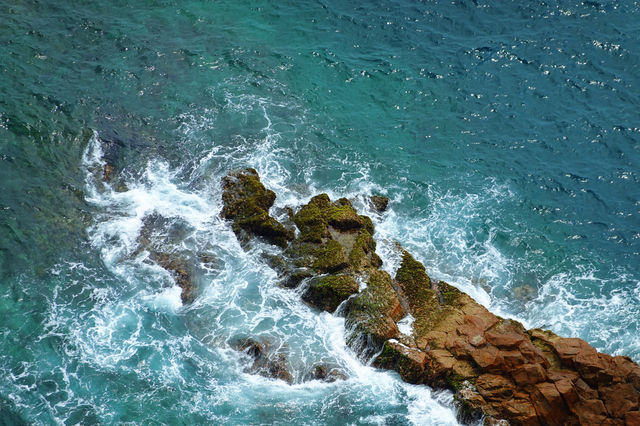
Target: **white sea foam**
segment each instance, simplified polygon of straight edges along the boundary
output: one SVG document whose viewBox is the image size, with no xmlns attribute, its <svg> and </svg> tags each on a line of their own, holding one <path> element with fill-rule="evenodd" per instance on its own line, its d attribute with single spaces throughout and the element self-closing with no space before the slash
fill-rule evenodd
<svg viewBox="0 0 640 426">
<path fill-rule="evenodd" d="M 263 335 L 288 354 L 297 385 L 311 399 L 319 393 L 330 402 L 330 395 L 343 387 L 370 401 L 381 399 L 410 407 L 407 420 L 415 424 L 457 424 L 450 400 L 435 400 L 429 387 L 404 384 L 394 373 L 377 370 L 362 363 L 346 344 L 344 319 L 324 313 L 318 313 L 302 304 L 297 293 L 277 286 L 278 275 L 260 260 L 260 252 L 271 249 L 259 244 L 248 252 L 242 249 L 226 223 L 218 219 L 220 190 L 209 188 L 201 193 L 186 189 L 176 181 L 177 173 L 159 159 L 150 162 L 137 180 L 127 182 L 128 191 L 119 193 L 107 185 L 103 188 L 96 182 L 99 175 L 88 173 L 88 200 L 102 210 L 88 231 L 92 245 L 101 251 L 103 260 L 109 269 L 134 290 L 126 300 L 121 293 L 116 299 L 101 300 L 88 316 L 89 326 L 74 326 L 72 331 L 81 358 L 104 369 L 143 369 L 149 362 L 139 356 L 144 347 L 155 346 L 162 351 L 162 368 L 149 373 L 173 385 L 183 382 L 184 366 L 181 360 L 185 343 L 177 336 L 166 335 L 164 342 L 148 340 L 155 334 L 144 321 L 147 310 L 172 315 L 182 310 L 179 287 L 163 285 L 170 279 L 165 271 L 146 263 L 146 256 L 130 257 L 136 248 L 144 217 L 152 212 L 185 221 L 192 230 L 182 248 L 192 251 L 212 246 L 221 265 L 214 273 L 204 275 L 199 297 L 185 314 L 190 333 L 202 342 L 224 348 L 226 339 L 239 335 Z M 278 191 L 280 205 L 300 205 L 306 197 L 287 184 L 289 176 L 277 163 L 277 135 L 270 133 L 274 125 L 262 105 L 265 116 L 267 136 L 262 145 L 249 159 L 258 170 L 267 186 Z M 244 387 L 264 387 L 267 393 L 289 395 L 293 389 L 282 382 L 241 373 L 243 366 L 239 361 L 237 374 L 245 379 L 225 389 L 227 403 L 238 402 L 228 398 L 240 395 Z M 330 384 L 318 382 L 299 383 L 312 364 L 327 361 L 346 372 L 349 380 Z M 86 168 L 95 167 L 101 160 L 96 137 L 88 147 Z M 207 169 L 212 162 L 220 160 L 221 150 L 213 149 L 198 164 L 199 173 Z M 214 179 L 219 180 L 224 170 L 220 169 Z M 333 198 L 342 194 L 331 192 Z"/>
</svg>

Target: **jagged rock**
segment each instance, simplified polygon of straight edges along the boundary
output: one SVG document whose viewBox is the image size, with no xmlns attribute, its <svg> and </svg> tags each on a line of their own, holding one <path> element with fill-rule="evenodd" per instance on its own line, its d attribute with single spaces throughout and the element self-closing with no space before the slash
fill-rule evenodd
<svg viewBox="0 0 640 426">
<path fill-rule="evenodd" d="M 231 346 L 237 350 L 245 353 L 253 359 L 253 364 L 249 367 L 247 371 L 254 374 L 259 374 L 265 377 L 279 379 L 284 381 L 290 384 L 293 383 L 293 377 L 289 370 L 287 357 L 284 353 L 278 352 L 272 352 L 268 342 L 260 342 L 250 338 L 235 341 Z"/>
<path fill-rule="evenodd" d="M 369 217 L 358 215 L 346 198 L 332 202 L 326 194 L 319 194 L 302 207 L 291 218 L 301 233 L 283 252 L 284 263 L 291 265 L 278 269 L 292 288 L 309 278 L 309 285 L 303 293 L 303 299 L 321 309 L 332 311 L 346 299 L 342 309 L 348 332 L 347 343 L 365 358 L 377 353 L 372 365 L 397 371 L 405 381 L 454 390 L 461 422 L 474 422 L 483 417 L 486 425 L 538 425 L 583 424 L 640 425 L 640 367 L 627 357 L 603 355 L 581 339 L 560 337 L 549 331 L 525 329 L 520 323 L 494 315 L 463 292 L 446 283 L 431 280 L 422 264 L 402 249 L 402 263 L 393 281 L 388 273 L 379 269 L 381 262 L 375 251 L 374 228 Z M 409 313 L 414 319 L 410 336 L 400 333 L 396 324 Z M 263 188 L 255 190 L 268 200 L 262 204 L 270 208 L 274 197 Z M 326 368 L 315 368 L 308 377 L 320 379 L 328 374 Z M 358 293 L 357 280 L 367 281 L 366 288 Z M 246 349 L 261 354 L 265 350 Z M 256 180 L 255 171 L 249 174 Z"/>
<path fill-rule="evenodd" d="M 103 171 L 103 178 L 102 176 L 103 181 L 108 182 L 112 180 L 113 175 L 114 171 L 114 167 L 113 165 L 109 163 L 105 163 Z"/>
<path fill-rule="evenodd" d="M 336 368 L 331 368 L 325 365 L 316 365 L 310 372 L 305 375 L 305 381 L 314 380 L 324 381 L 325 382 L 330 383 L 334 382 L 338 380 L 346 380 L 346 375 Z"/>
<path fill-rule="evenodd" d="M 193 267 L 190 262 L 184 259 L 168 253 L 158 252 L 153 252 L 149 254 L 151 259 L 158 263 L 159 266 L 170 272 L 176 284 L 182 289 L 181 296 L 182 303 L 185 304 L 192 303 L 195 299 L 195 281 L 193 277 Z"/>
<path fill-rule="evenodd" d="M 183 304 L 191 303 L 195 300 L 196 292 L 196 271 L 195 264 L 183 254 L 167 250 L 170 246 L 179 242 L 184 238 L 188 230 L 179 224 L 173 222 L 169 219 L 156 213 L 152 213 L 143 219 L 143 225 L 137 239 L 138 247 L 132 255 L 136 256 L 144 250 L 148 251 L 151 260 L 170 273 L 176 283 L 181 289 L 181 299 Z"/>
<path fill-rule="evenodd" d="M 405 316 L 405 312 L 401 305 L 396 293 L 393 288 L 391 278 L 387 272 L 379 270 L 372 274 L 367 283 L 367 287 L 357 295 L 349 299 L 345 308 L 346 324 L 352 333 L 348 340 L 353 346 L 359 335 L 365 336 L 367 345 L 375 352 L 379 351 L 386 340 L 398 338 L 399 332 L 396 323 Z"/>
<path fill-rule="evenodd" d="M 370 197 L 370 202 L 373 207 L 380 213 L 384 212 L 387 208 L 390 201 L 388 197 L 377 195 L 375 195 Z"/>
<path fill-rule="evenodd" d="M 286 246 L 288 241 L 294 238 L 293 232 L 285 227 L 268 213 L 275 200 L 276 196 L 274 192 L 266 189 L 261 182 L 257 172 L 250 168 L 244 170 L 233 172 L 222 179 L 223 193 L 222 198 L 224 206 L 221 213 L 222 217 L 233 221 L 233 230 L 238 236 L 246 235 L 249 239 L 252 235 L 256 235 L 282 247 Z"/>
<path fill-rule="evenodd" d="M 315 273 L 310 268 L 306 268 L 297 268 L 285 275 L 284 279 L 280 281 L 280 286 L 287 288 L 297 288 L 303 280 L 315 276 Z"/>
<path fill-rule="evenodd" d="M 349 275 L 329 275 L 314 278 L 310 282 L 302 297 L 305 301 L 316 308 L 330 312 L 334 312 L 339 305 L 350 296 L 358 292 L 359 286 L 353 277 Z"/>
<path fill-rule="evenodd" d="M 417 384 L 424 383 L 425 379 L 425 365 L 427 357 L 425 353 L 417 349 L 408 347 L 395 340 L 387 340 L 384 344 L 381 353 L 374 361 L 374 367 L 396 370 L 406 382 Z"/>
</svg>

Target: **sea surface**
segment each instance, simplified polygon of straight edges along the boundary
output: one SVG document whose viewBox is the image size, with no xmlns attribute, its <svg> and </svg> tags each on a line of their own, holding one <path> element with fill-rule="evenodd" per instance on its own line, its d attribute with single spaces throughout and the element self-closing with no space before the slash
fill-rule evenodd
<svg viewBox="0 0 640 426">
<path fill-rule="evenodd" d="M 277 196 L 276 208 L 300 205 L 319 192 L 354 199 L 355 206 L 372 217 L 385 270 L 398 268 L 397 241 L 423 262 L 432 277 L 450 282 L 499 315 L 587 340 L 599 350 L 640 361 L 640 4 L 636 1 L 344 1 L 122 1 L 0 0 L 0 424 L 363 424 L 368 425 L 457 424 L 451 394 L 403 383 L 396 374 L 371 368 L 344 344 L 344 319 L 306 307 L 296 292 L 284 289 L 260 253 L 271 248 L 258 244 L 248 251 L 241 247 L 227 222 L 221 219 L 221 179 L 230 169 L 254 167 Z M 146 216 L 164 217 L 164 248 L 192 259 L 198 268 L 198 298 L 186 307 L 168 272 L 150 262 L 137 243 Z M 295 380 L 293 385 L 244 372 L 252 361 L 229 347 L 241 335 L 266 339 L 287 352 Z M 349 379 L 332 383 L 302 380 L 309 367 L 322 362 L 340 367 Z M 391 197 L 390 209 L 382 215 L 370 211 L 365 199 L 374 193 Z M 116 166 L 116 177 L 110 185 L 100 181 L 105 157 Z"/>
</svg>

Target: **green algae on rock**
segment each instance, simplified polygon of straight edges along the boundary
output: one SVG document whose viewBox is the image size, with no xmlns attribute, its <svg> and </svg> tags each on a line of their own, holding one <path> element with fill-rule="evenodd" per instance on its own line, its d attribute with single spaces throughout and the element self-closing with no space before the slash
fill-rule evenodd
<svg viewBox="0 0 640 426">
<path fill-rule="evenodd" d="M 256 169 L 248 168 L 248 169 L 232 172 L 222 179 L 223 191 L 222 199 L 224 206 L 221 213 L 223 218 L 233 220 L 232 228 L 237 235 L 247 234 L 249 238 L 253 235 L 259 236 L 283 248 L 294 236 L 293 232 L 287 229 L 279 222 L 268 214 L 277 196 L 273 191 L 267 190 L 261 182 Z"/>
<path fill-rule="evenodd" d="M 460 290 L 444 282 L 433 282 L 426 272 L 424 265 L 400 247 L 402 261 L 394 279 L 385 271 L 379 269 L 382 260 L 377 256 L 372 219 L 358 214 L 347 199 L 332 202 L 327 194 L 320 194 L 301 207 L 292 219 L 300 232 L 299 237 L 287 245 L 276 267 L 293 288 L 304 280 L 310 280 L 302 295 L 303 300 L 319 309 L 333 312 L 346 300 L 340 312 L 345 318 L 348 345 L 377 367 L 395 370 L 407 382 L 427 385 L 455 392 L 454 399 L 459 408 L 459 420 L 469 424 L 484 417 L 486 423 L 506 420 L 513 424 L 632 424 L 639 419 L 640 367 L 629 359 L 601 354 L 581 339 L 565 339 L 543 330 L 527 330 L 517 321 L 497 317 Z M 273 203 L 273 196 L 256 184 L 257 174 L 249 171 L 251 193 L 264 198 L 251 201 L 262 208 Z M 397 325 L 408 313 L 413 319 L 410 329 L 403 328 L 402 334 Z M 243 209 L 242 205 L 228 203 L 232 212 Z M 358 280 L 366 281 L 366 288 L 358 292 Z M 231 199 L 238 200 L 248 197 L 244 193 Z"/>
<path fill-rule="evenodd" d="M 330 312 L 334 312 L 339 305 L 350 296 L 358 292 L 359 286 L 353 277 L 349 275 L 328 275 L 315 278 L 311 280 L 308 287 L 301 298 L 311 305 L 323 310 Z"/>
<path fill-rule="evenodd" d="M 366 340 L 377 352 L 386 340 L 395 338 L 400 334 L 396 324 L 405 314 L 396 293 L 393 288 L 389 274 L 385 271 L 378 270 L 372 274 L 367 283 L 367 287 L 361 292 L 348 301 L 345 308 L 346 316 L 346 325 L 351 331 L 350 342 L 354 344 L 357 340 L 358 335 L 366 336 Z"/>
</svg>

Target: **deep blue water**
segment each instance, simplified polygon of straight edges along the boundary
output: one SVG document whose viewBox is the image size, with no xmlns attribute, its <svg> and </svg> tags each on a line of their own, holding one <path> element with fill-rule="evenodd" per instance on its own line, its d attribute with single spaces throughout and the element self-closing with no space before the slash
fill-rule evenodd
<svg viewBox="0 0 640 426">
<path fill-rule="evenodd" d="M 245 253 L 218 214 L 221 208 L 219 180 L 231 168 L 254 166 L 277 196 L 276 207 L 300 205 L 317 192 L 350 197 L 375 220 L 379 251 L 390 273 L 398 266 L 393 241 L 400 242 L 425 263 L 431 276 L 454 284 L 497 313 L 566 335 L 584 338 L 600 350 L 640 360 L 640 11 L 639 2 L 487 2 L 483 1 L 287 2 L 170 1 L 106 2 L 0 2 L 0 386 L 0 415 L 6 423 L 71 424 L 111 423 L 454 424 L 451 395 L 404 384 L 395 375 L 369 368 L 345 347 L 343 320 L 305 307 L 294 292 L 277 287 L 277 277 L 255 251 Z M 155 212 L 167 217 L 179 233 L 166 244 L 194 258 L 203 251 L 216 257 L 215 266 L 201 266 L 200 295 L 192 306 L 182 306 L 168 274 L 135 253 L 144 216 Z M 238 335 L 264 336 L 287 350 L 296 382 L 293 386 L 242 372 L 249 362 L 227 345 Z M 118 150 L 106 153 L 117 166 L 120 188 L 100 184 L 100 137 L 121 140 Z M 339 383 L 301 382 L 306 368 L 322 360 L 346 370 L 350 379 Z M 369 212 L 362 198 L 377 192 L 393 199 L 385 216 Z"/>
</svg>

